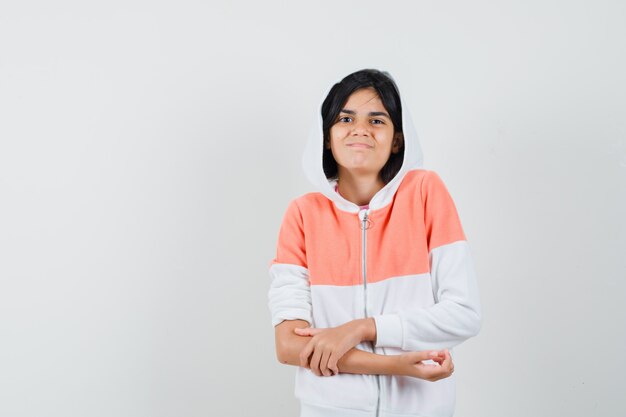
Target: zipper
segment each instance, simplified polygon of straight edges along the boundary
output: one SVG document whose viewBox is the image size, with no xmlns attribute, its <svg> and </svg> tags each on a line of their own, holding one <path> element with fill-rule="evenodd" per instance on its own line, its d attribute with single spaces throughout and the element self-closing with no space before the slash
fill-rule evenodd
<svg viewBox="0 0 626 417">
<path fill-rule="evenodd" d="M 368 217 L 368 213 L 367 209 L 363 209 L 362 213 L 363 213 L 361 225 L 362 233 L 362 271 L 364 291 L 364 317 L 366 318 L 368 317 L 367 304 L 367 286 L 366 263 L 366 233 Z"/>
<path fill-rule="evenodd" d="M 361 212 L 363 213 L 363 217 L 360 224 L 362 231 L 362 270 L 364 293 L 364 317 L 369 318 L 368 309 L 367 284 L 366 263 L 366 229 L 368 229 L 372 222 L 368 220 L 369 209 L 363 209 Z M 380 394 L 381 390 L 380 383 L 380 376 L 375 374 L 377 385 L 377 393 L 376 416 L 377 417 L 379 416 L 380 404 Z M 376 353 L 375 347 L 373 342 L 369 342 L 371 346 L 373 353 Z"/>
</svg>

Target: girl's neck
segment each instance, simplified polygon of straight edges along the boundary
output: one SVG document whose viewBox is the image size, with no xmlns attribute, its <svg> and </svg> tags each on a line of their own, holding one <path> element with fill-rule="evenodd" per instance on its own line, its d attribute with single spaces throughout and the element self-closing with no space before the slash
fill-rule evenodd
<svg viewBox="0 0 626 417">
<path fill-rule="evenodd" d="M 346 199 L 360 206 L 367 205 L 376 193 L 385 185 L 378 175 L 374 176 L 356 176 L 343 173 L 339 175 L 338 184 L 338 192 Z"/>
</svg>

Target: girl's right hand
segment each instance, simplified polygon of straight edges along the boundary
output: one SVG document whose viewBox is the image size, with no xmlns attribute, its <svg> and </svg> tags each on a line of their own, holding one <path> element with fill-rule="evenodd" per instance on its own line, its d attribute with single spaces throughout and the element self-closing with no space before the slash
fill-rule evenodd
<svg viewBox="0 0 626 417">
<path fill-rule="evenodd" d="M 426 380 L 433 382 L 442 379 L 449 377 L 454 371 L 454 366 L 448 349 L 440 351 L 422 351 L 405 353 L 396 356 L 401 370 L 401 374 Z M 425 364 L 421 362 L 425 360 L 433 360 L 438 364 Z"/>
</svg>

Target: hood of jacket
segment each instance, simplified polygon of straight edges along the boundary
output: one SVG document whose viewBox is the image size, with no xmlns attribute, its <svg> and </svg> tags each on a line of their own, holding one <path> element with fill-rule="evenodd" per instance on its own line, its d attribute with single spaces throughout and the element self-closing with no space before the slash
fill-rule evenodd
<svg viewBox="0 0 626 417">
<path fill-rule="evenodd" d="M 331 84 L 322 96 L 317 107 L 317 114 L 314 119 L 303 154 L 302 165 L 304 173 L 309 182 L 314 186 L 316 191 L 320 192 L 334 203 L 338 209 L 349 212 L 359 212 L 360 209 L 358 205 L 346 199 L 335 191 L 336 180 L 327 179 L 323 169 L 323 121 L 321 111 L 323 102 L 332 87 Z M 407 172 L 423 166 L 423 157 L 416 130 L 410 115 L 408 107 L 402 93 L 403 91 L 397 81 L 389 72 L 385 72 L 395 83 L 399 93 L 402 112 L 402 123 L 405 149 L 403 162 L 401 168 L 394 178 L 375 194 L 369 203 L 370 210 L 376 210 L 384 207 L 392 201 L 394 195 Z"/>
</svg>

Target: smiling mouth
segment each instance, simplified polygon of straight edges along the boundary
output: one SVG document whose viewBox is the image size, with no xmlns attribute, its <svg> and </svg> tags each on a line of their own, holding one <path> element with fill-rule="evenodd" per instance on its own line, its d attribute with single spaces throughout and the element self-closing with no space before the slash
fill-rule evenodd
<svg viewBox="0 0 626 417">
<path fill-rule="evenodd" d="M 346 145 L 350 147 L 365 148 L 372 148 L 372 146 L 362 143 L 354 143 Z"/>
</svg>

